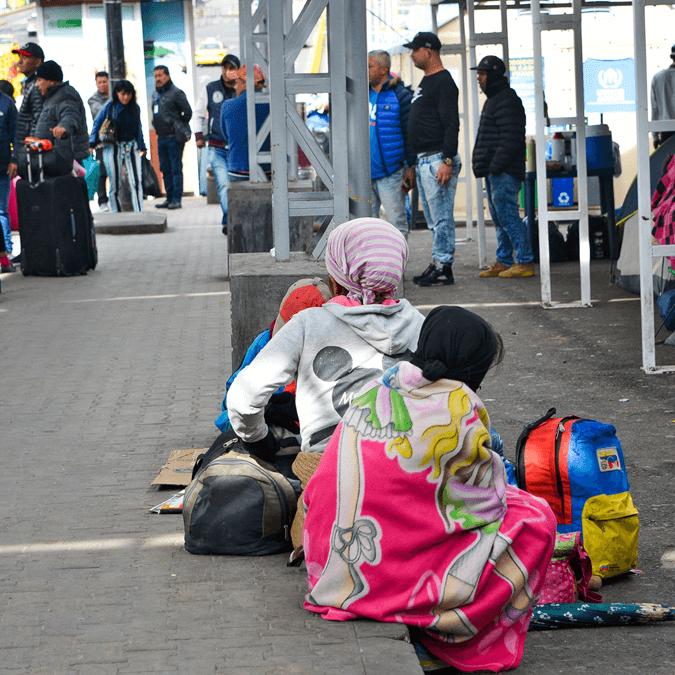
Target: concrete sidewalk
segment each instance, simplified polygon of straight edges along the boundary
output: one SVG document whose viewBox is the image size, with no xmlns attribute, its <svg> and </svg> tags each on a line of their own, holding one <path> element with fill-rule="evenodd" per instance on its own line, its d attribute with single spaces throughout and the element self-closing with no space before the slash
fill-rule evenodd
<svg viewBox="0 0 675 675">
<path fill-rule="evenodd" d="M 419 675 L 420 669 L 403 627 L 362 622 L 330 623 L 301 609 L 307 578 L 303 569 L 287 569 L 285 556 L 246 558 L 189 556 L 182 548 L 182 517 L 147 512 L 169 494 L 149 486 L 173 448 L 208 447 L 218 432 L 213 424 L 230 371 L 230 310 L 226 240 L 220 229 L 220 207 L 190 198 L 181 211 L 169 212 L 169 229 L 161 235 L 98 236 L 100 266 L 87 276 L 62 279 L 2 275 L 0 362 L 0 514 L 0 673 L 92 675 L 158 673 L 257 675 L 283 673 Z M 539 307 L 539 279 L 477 280 L 477 244 L 473 242 L 458 245 L 455 286 L 424 289 L 405 282 L 405 295 L 424 312 L 437 304 L 462 304 L 485 316 L 502 334 L 507 350 L 506 363 L 488 376 L 480 393 L 511 457 L 522 426 L 555 405 L 560 413 L 593 417 L 615 424 L 624 449 L 633 496 L 641 514 L 640 567 L 645 574 L 604 587 L 605 600 L 675 603 L 675 572 L 661 564 L 662 555 L 675 547 L 672 484 L 675 473 L 675 389 L 673 376 L 646 376 L 640 369 L 639 301 L 608 283 L 609 263 L 593 262 L 593 309 L 544 310 Z M 675 625 L 530 634 L 519 673 L 524 675 L 568 673 L 672 675 L 675 671 Z M 578 298 L 577 266 L 567 263 L 553 267 L 553 292 L 556 299 Z M 427 265 L 431 244 L 430 233 L 418 230 L 410 235 L 409 279 Z M 494 233 L 489 230 L 488 251 L 494 252 Z"/>
<path fill-rule="evenodd" d="M 286 568 L 286 555 L 257 558 L 194 557 L 182 550 L 182 516 L 149 514 L 148 509 L 172 494 L 149 487 L 172 449 L 209 446 L 218 433 L 213 421 L 219 413 L 225 382 L 230 373 L 230 312 L 226 238 L 220 231 L 221 207 L 185 199 L 182 211 L 169 212 L 169 229 L 162 235 L 98 236 L 99 266 L 85 277 L 59 278 L 24 277 L 18 272 L 4 276 L 0 303 L 2 391 L 0 395 L 0 518 L 0 673 L 105 675 L 151 673 L 248 673 L 405 674 L 421 672 L 404 627 L 365 623 L 333 624 L 301 609 L 306 584 L 305 570 Z"/>
</svg>

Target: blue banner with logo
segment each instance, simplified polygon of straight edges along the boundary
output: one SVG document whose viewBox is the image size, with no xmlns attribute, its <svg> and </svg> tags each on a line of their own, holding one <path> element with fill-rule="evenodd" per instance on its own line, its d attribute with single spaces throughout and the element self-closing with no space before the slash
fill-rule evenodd
<svg viewBox="0 0 675 675">
<path fill-rule="evenodd" d="M 635 64 L 632 58 L 617 60 L 605 60 L 589 59 L 583 63 L 583 70 L 585 109 L 586 113 L 632 112 L 636 111 L 635 82 Z"/>
</svg>

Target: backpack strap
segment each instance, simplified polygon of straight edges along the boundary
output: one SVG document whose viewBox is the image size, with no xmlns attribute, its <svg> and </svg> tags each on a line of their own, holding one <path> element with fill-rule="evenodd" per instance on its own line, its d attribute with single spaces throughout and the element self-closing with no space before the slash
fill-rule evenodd
<svg viewBox="0 0 675 675">
<path fill-rule="evenodd" d="M 530 434 L 534 429 L 546 422 L 554 416 L 557 408 L 553 407 L 548 410 L 545 415 L 533 422 L 526 424 L 517 441 L 516 446 L 516 480 L 519 488 L 525 490 L 525 482 L 524 449 Z"/>
</svg>

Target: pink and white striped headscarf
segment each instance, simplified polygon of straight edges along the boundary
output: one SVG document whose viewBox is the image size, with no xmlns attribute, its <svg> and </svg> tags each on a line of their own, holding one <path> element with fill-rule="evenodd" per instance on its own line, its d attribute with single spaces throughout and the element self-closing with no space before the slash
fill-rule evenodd
<svg viewBox="0 0 675 675">
<path fill-rule="evenodd" d="M 329 236 L 326 252 L 326 266 L 328 272 L 338 284 L 347 290 L 347 297 L 365 305 L 374 303 L 376 295 L 389 298 L 394 296 L 396 289 L 402 278 L 408 255 L 408 246 L 404 237 L 396 227 L 385 221 L 377 218 L 368 217 L 348 221 L 335 228 Z"/>
</svg>

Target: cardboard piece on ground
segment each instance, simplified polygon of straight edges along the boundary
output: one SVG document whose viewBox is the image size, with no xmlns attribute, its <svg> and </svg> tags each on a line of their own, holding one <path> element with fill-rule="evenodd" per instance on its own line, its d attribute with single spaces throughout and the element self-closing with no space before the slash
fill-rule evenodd
<svg viewBox="0 0 675 675">
<path fill-rule="evenodd" d="M 196 449 L 180 449 L 172 451 L 167 461 L 156 478 L 152 481 L 151 485 L 156 485 L 179 486 L 184 487 L 188 485 L 191 479 L 193 466 L 198 456 L 208 450 L 208 448 L 200 448 Z"/>
</svg>

